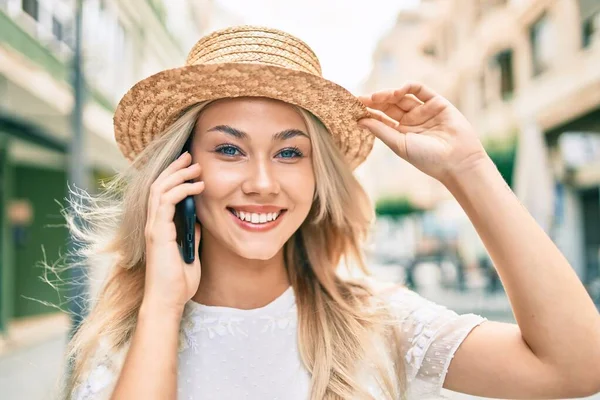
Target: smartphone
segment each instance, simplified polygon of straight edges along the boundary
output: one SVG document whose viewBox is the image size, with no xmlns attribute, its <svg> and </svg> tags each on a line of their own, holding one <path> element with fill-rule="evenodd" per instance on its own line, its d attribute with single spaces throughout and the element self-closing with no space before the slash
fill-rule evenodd
<svg viewBox="0 0 600 400">
<path fill-rule="evenodd" d="M 175 215 L 179 215 L 181 219 L 180 222 L 181 232 L 179 240 L 179 244 L 183 259 L 188 265 L 194 262 L 195 254 L 194 241 L 195 243 L 195 231 L 196 213 L 195 202 L 193 196 L 188 196 L 178 204 L 177 208 L 179 212 Z M 190 150 L 191 134 L 190 137 L 186 142 L 180 154 Z"/>
</svg>

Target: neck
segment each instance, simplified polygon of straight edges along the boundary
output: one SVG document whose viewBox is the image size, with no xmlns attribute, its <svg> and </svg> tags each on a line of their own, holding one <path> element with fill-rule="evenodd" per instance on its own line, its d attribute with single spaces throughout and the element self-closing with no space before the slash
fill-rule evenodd
<svg viewBox="0 0 600 400">
<path fill-rule="evenodd" d="M 203 232 L 201 255 L 201 279 L 197 292 L 191 299 L 198 303 L 210 306 L 219 306 L 243 309 L 252 309 L 265 306 L 279 296 L 289 287 L 290 283 L 285 266 L 283 248 L 274 257 L 268 260 L 253 260 L 244 258 L 219 244 L 213 237 Z"/>
</svg>

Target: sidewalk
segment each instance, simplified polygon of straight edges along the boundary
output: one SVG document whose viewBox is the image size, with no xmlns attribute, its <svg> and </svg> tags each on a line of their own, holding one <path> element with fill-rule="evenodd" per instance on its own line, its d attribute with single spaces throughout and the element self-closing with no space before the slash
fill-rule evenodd
<svg viewBox="0 0 600 400">
<path fill-rule="evenodd" d="M 416 274 L 417 288 L 415 291 L 427 299 L 436 303 L 444 306 L 460 314 L 471 313 L 475 313 L 492 320 L 507 322 L 514 322 L 511 307 L 506 295 L 502 290 L 494 294 L 487 294 L 479 283 L 474 287 L 470 288 L 463 292 L 442 287 L 439 282 L 439 268 L 425 265 L 420 267 Z M 403 271 L 400 267 L 388 266 L 372 266 L 371 269 L 377 279 L 382 281 L 402 283 L 404 279 Z"/>
<path fill-rule="evenodd" d="M 449 399 L 454 400 L 477 400 L 488 399 L 486 398 L 472 396 L 444 390 L 443 394 Z M 581 400 L 585 399 L 590 400 L 600 400 L 600 393 L 595 395 L 591 397 L 583 398 Z"/>
<path fill-rule="evenodd" d="M 0 392 L 2 400 L 52 400 L 53 391 L 63 369 L 62 362 L 69 326 L 69 319 L 65 314 L 57 313 L 22 319 L 11 324 L 5 337 L 0 337 Z"/>
<path fill-rule="evenodd" d="M 64 348 L 66 336 L 59 336 L 33 347 L 0 359 L 0 393 L 2 393 L 2 400 L 51 400 L 51 393 L 62 369 L 60 362 Z M 466 395 L 449 391 L 444 391 L 444 395 L 450 400 L 480 400 L 485 398 Z M 586 399 L 593 400 L 600 400 L 600 393 Z"/>
<path fill-rule="evenodd" d="M 29 346 L 21 346 L 12 351 L 5 351 L 0 357 L 0 391 L 2 400 L 56 400 L 51 397 L 54 393 L 55 386 L 63 369 L 62 361 L 66 340 L 66 332 L 55 332 L 45 340 Z M 460 313 L 474 312 L 493 320 L 510 322 L 513 318 L 508 303 L 504 295 L 499 295 L 487 297 L 481 292 L 458 293 L 446 290 L 429 288 L 426 293 L 420 293 L 431 300 L 443 305 Z M 445 391 L 447 398 L 453 400 L 479 400 L 483 398 Z M 600 400 L 600 394 L 587 398 L 591 400 Z"/>
<path fill-rule="evenodd" d="M 52 397 L 63 367 L 62 359 L 66 341 L 66 334 L 60 334 L 36 345 L 18 350 L 0 358 L 0 391 L 2 400 L 56 400 Z"/>
</svg>

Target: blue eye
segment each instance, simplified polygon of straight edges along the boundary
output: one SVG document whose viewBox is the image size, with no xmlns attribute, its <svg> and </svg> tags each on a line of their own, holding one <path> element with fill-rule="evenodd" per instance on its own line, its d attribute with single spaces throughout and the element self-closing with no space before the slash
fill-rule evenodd
<svg viewBox="0 0 600 400">
<path fill-rule="evenodd" d="M 223 146 L 219 146 L 216 150 L 217 153 L 220 153 L 227 156 L 234 156 L 241 155 L 241 153 L 237 147 L 230 145 L 221 145 Z"/>
<path fill-rule="evenodd" d="M 278 154 L 283 158 L 298 158 L 303 156 L 303 155 L 298 148 L 288 148 L 283 150 Z"/>
</svg>

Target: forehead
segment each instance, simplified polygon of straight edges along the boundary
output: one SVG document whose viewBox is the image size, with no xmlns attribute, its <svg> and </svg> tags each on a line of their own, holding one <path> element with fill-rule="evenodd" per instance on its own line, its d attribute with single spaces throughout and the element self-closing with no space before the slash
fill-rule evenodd
<svg viewBox="0 0 600 400">
<path fill-rule="evenodd" d="M 258 98 L 238 98 L 218 100 L 210 104 L 201 112 L 196 125 L 197 129 L 204 132 L 218 125 L 228 125 L 251 134 L 262 132 L 266 134 L 271 134 L 289 128 L 300 129 L 306 132 L 306 127 L 303 118 L 292 105 L 278 100 L 256 97 Z"/>
</svg>

